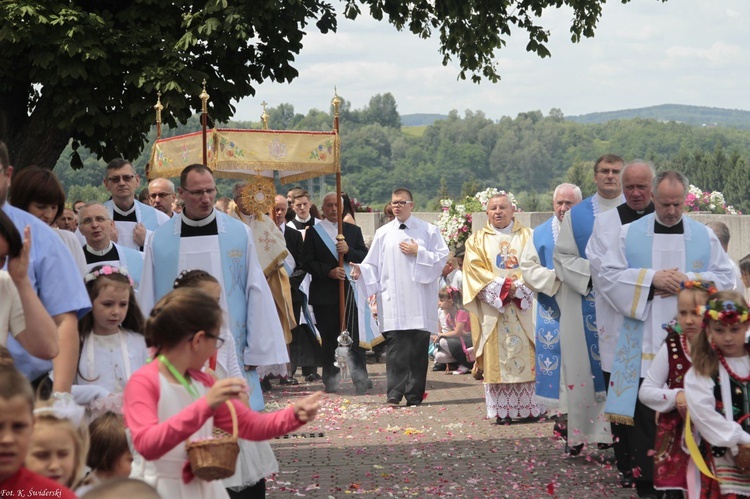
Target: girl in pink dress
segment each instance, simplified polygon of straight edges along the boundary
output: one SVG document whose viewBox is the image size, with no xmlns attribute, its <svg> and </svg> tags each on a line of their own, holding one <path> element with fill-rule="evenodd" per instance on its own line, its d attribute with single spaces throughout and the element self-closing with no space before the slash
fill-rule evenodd
<svg viewBox="0 0 750 499">
<path fill-rule="evenodd" d="M 256 413 L 236 399 L 247 389 L 244 379 L 230 377 L 217 381 L 200 370 L 221 345 L 222 312 L 218 302 L 200 290 L 187 288 L 172 291 L 157 303 L 146 322 L 146 340 L 157 349 L 156 358 L 133 375 L 126 385 L 124 395 L 124 416 L 135 450 L 146 459 L 143 478 L 156 488 L 161 497 L 228 498 L 227 493 L 221 481 L 205 482 L 192 475 L 185 446 L 186 441 L 210 438 L 213 426 L 232 432 L 231 414 L 224 402 L 231 401 L 237 414 L 239 437 L 250 440 L 267 440 L 294 430 L 314 418 L 320 406 L 321 392 L 315 393 L 282 410 L 267 414 Z"/>
</svg>

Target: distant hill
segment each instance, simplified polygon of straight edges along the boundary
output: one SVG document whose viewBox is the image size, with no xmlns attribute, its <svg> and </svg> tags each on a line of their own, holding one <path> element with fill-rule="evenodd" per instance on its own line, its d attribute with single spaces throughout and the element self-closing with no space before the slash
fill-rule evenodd
<svg viewBox="0 0 750 499">
<path fill-rule="evenodd" d="M 583 115 L 566 117 L 566 119 L 579 123 L 596 124 L 603 123 L 614 120 L 620 120 L 636 118 L 653 119 L 659 121 L 673 121 L 696 126 L 719 126 L 750 130 L 750 111 L 741 110 L 671 104 L 662 105 L 643 108 L 593 113 Z"/>
<path fill-rule="evenodd" d="M 415 114 L 400 115 L 402 126 L 421 126 L 432 125 L 435 121 L 448 118 L 448 115 L 434 114 L 428 114 L 419 113 Z"/>
</svg>

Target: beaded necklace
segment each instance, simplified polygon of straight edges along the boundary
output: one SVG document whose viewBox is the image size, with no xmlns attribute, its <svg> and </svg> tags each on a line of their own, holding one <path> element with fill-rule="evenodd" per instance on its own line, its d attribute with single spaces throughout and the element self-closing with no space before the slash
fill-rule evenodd
<svg viewBox="0 0 750 499">
<path fill-rule="evenodd" d="M 750 375 L 743 377 L 740 376 L 731 369 L 722 352 L 714 347 L 714 350 L 720 362 L 730 376 L 732 378 L 744 384 L 750 383 Z"/>
</svg>

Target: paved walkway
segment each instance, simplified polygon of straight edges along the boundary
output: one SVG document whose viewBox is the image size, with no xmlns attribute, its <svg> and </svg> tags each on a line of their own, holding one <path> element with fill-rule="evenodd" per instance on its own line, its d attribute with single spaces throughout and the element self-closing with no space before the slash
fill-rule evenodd
<svg viewBox="0 0 750 499">
<path fill-rule="evenodd" d="M 326 396 L 317 419 L 288 438 L 274 440 L 272 444 L 279 463 L 280 473 L 267 483 L 268 497 L 343 497 L 354 495 L 389 497 L 503 497 L 514 498 L 555 497 L 566 498 L 635 497 L 634 491 L 619 488 L 612 452 L 586 448 L 578 457 L 569 457 L 564 454 L 562 443 L 552 437 L 552 423 L 548 421 L 500 426 L 486 418 L 482 384 L 468 375 L 449 375 L 430 371 L 428 375 L 428 397 L 420 407 L 394 407 L 385 404 L 385 364 L 369 364 L 368 369 L 375 385 L 368 395 L 356 396 L 350 380 L 343 381 L 339 393 Z M 283 407 L 294 398 L 322 388 L 322 383 L 300 382 L 299 386 L 283 387 L 273 381 L 273 391 L 265 397 L 270 410 Z"/>
</svg>

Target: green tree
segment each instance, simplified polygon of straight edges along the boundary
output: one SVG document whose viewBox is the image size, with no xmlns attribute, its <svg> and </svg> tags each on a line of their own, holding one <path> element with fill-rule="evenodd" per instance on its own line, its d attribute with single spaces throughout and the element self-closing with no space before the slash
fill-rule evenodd
<svg viewBox="0 0 750 499">
<path fill-rule="evenodd" d="M 100 158 L 136 157 L 143 147 L 154 118 L 152 107 L 157 90 L 162 92 L 163 121 L 170 126 L 186 122 L 200 107 L 201 80 L 209 80 L 210 113 L 217 121 L 226 122 L 234 112 L 232 102 L 255 93 L 255 84 L 267 80 L 289 82 L 299 75 L 292 64 L 312 23 L 322 34 L 337 30 L 337 15 L 333 5 L 325 0 L 231 2 L 227 0 L 176 2 L 166 0 L 102 2 L 91 0 L 23 0 L 0 2 L 0 138 L 8 144 L 15 164 L 21 167 L 32 163 L 51 168 L 71 138 Z M 571 41 L 592 36 L 602 12 L 602 0 L 516 0 L 499 4 L 488 0 L 468 0 L 460 2 L 403 2 L 399 0 L 346 0 L 342 15 L 355 20 L 364 6 L 372 16 L 425 38 L 437 34 L 444 65 L 455 59 L 460 69 L 459 78 L 499 80 L 495 61 L 496 51 L 506 44 L 512 28 L 528 35 L 527 50 L 546 58 L 549 33 L 538 21 L 545 7 L 572 7 Z"/>
</svg>

